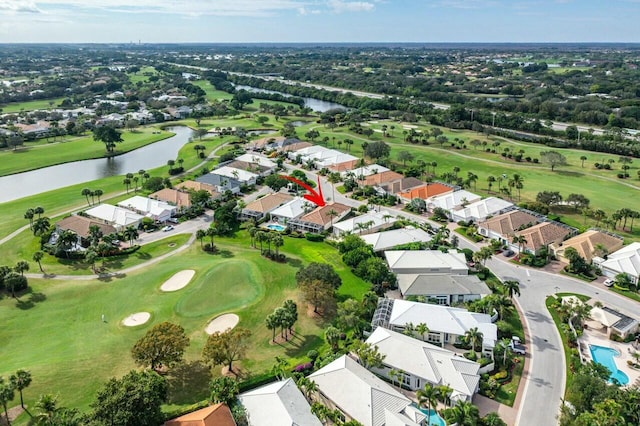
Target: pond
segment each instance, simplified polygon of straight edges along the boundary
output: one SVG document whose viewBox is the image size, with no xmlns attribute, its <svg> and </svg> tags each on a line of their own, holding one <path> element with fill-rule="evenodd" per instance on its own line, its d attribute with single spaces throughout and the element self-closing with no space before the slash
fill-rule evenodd
<svg viewBox="0 0 640 426">
<path fill-rule="evenodd" d="M 343 105 L 333 102 L 325 101 L 313 98 L 303 97 L 302 98 L 304 101 L 304 106 L 310 108 L 314 111 L 319 112 L 325 112 L 329 110 L 338 108 L 345 109 Z M 250 86 L 242 85 L 235 85 L 236 89 L 241 90 L 245 90 L 249 92 L 258 93 L 264 93 L 277 94 L 281 95 L 285 97 L 292 97 L 292 95 L 282 92 L 258 88 Z"/>
<path fill-rule="evenodd" d="M 174 126 L 166 129 L 176 134 L 171 137 L 115 157 L 79 161 L 52 166 L 27 172 L 0 177 L 0 203 L 9 201 L 81 183 L 116 175 L 122 175 L 130 172 L 135 173 L 141 169 L 149 170 L 166 164 L 168 160 L 175 160 L 181 147 L 188 142 L 193 133 L 190 128 L 183 126 Z"/>
</svg>

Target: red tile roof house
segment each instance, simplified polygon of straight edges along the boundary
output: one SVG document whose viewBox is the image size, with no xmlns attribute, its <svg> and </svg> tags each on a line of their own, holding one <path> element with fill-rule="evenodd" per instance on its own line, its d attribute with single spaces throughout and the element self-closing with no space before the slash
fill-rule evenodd
<svg viewBox="0 0 640 426">
<path fill-rule="evenodd" d="M 331 204 L 328 204 L 322 207 L 318 207 L 312 211 L 298 218 L 288 222 L 288 226 L 295 230 L 302 232 L 320 233 L 331 228 L 334 223 L 339 221 L 347 215 L 351 211 L 351 207 L 338 203 Z"/>
<path fill-rule="evenodd" d="M 404 203 L 408 203 L 417 198 L 425 200 L 431 197 L 451 192 L 453 192 L 453 188 L 449 186 L 439 183 L 429 183 L 424 185 L 413 188 L 407 191 L 398 192 L 396 195 L 399 197 L 400 201 Z"/>
<path fill-rule="evenodd" d="M 224 404 L 219 403 L 193 412 L 192 412 L 168 421 L 164 423 L 164 426 L 237 426 L 229 408 Z"/>
<path fill-rule="evenodd" d="M 503 244 L 510 244 L 514 233 L 535 225 L 544 220 L 543 218 L 521 210 L 514 210 L 503 214 L 495 216 L 478 223 L 478 233 L 483 236 L 492 239 L 500 240 Z"/>
<path fill-rule="evenodd" d="M 546 247 L 552 244 L 559 244 L 566 238 L 576 232 L 576 230 L 565 225 L 561 225 L 553 222 L 543 222 L 518 232 L 513 235 L 522 236 L 526 239 L 526 243 L 524 245 L 524 251 L 535 255 L 539 254 L 541 248 Z M 517 244 L 512 244 L 512 248 L 518 250 Z"/>
</svg>

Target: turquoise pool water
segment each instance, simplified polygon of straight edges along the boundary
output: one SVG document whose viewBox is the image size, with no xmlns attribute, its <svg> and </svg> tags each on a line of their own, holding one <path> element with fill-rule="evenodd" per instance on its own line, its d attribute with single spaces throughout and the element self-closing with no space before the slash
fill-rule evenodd
<svg viewBox="0 0 640 426">
<path fill-rule="evenodd" d="M 278 224 L 269 224 L 268 226 L 267 224 L 267 228 L 271 230 L 274 230 L 282 232 L 283 231 L 286 229 L 285 226 Z"/>
<path fill-rule="evenodd" d="M 421 410 L 427 417 L 426 421 L 425 419 L 425 424 L 427 424 L 433 426 L 446 426 L 446 423 L 444 419 L 434 410 L 428 410 L 420 408 L 420 412 Z"/>
<path fill-rule="evenodd" d="M 610 377 L 610 381 L 617 380 L 621 385 L 625 385 L 629 383 L 629 378 L 625 373 L 617 369 L 614 358 L 620 356 L 619 352 L 611 348 L 594 345 L 589 345 L 592 358 L 595 362 L 607 367 L 611 373 Z"/>
</svg>

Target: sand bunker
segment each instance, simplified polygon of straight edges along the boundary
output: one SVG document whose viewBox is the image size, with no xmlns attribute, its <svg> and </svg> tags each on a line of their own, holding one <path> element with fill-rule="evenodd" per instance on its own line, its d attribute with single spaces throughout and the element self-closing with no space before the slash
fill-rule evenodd
<svg viewBox="0 0 640 426">
<path fill-rule="evenodd" d="M 216 332 L 223 332 L 228 329 L 232 329 L 238 324 L 239 320 L 238 315 L 234 314 L 223 314 L 211 320 L 205 329 L 205 332 L 210 335 Z"/>
<path fill-rule="evenodd" d="M 143 324 L 147 322 L 150 318 L 151 314 L 147 312 L 140 312 L 127 316 L 122 322 L 123 325 L 129 327 L 138 326 Z"/>
<path fill-rule="evenodd" d="M 171 292 L 179 290 L 187 286 L 195 274 L 195 270 L 184 270 L 175 274 L 162 284 L 160 290 L 164 292 Z"/>
</svg>

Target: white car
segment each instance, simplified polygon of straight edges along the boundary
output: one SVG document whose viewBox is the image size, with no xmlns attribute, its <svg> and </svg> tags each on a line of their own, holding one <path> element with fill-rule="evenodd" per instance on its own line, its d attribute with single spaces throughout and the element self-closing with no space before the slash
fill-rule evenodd
<svg viewBox="0 0 640 426">
<path fill-rule="evenodd" d="M 525 346 L 521 344 L 519 337 L 515 336 L 513 336 L 511 341 L 509 344 L 509 346 L 514 353 L 522 355 L 525 355 L 526 351 L 526 350 Z"/>
<path fill-rule="evenodd" d="M 168 225 L 162 228 L 163 233 L 164 232 L 167 232 L 172 230 L 175 228 L 171 225 Z"/>
<path fill-rule="evenodd" d="M 607 287 L 612 287 L 614 285 L 615 281 L 616 280 L 610 279 L 606 279 L 603 284 Z"/>
</svg>

